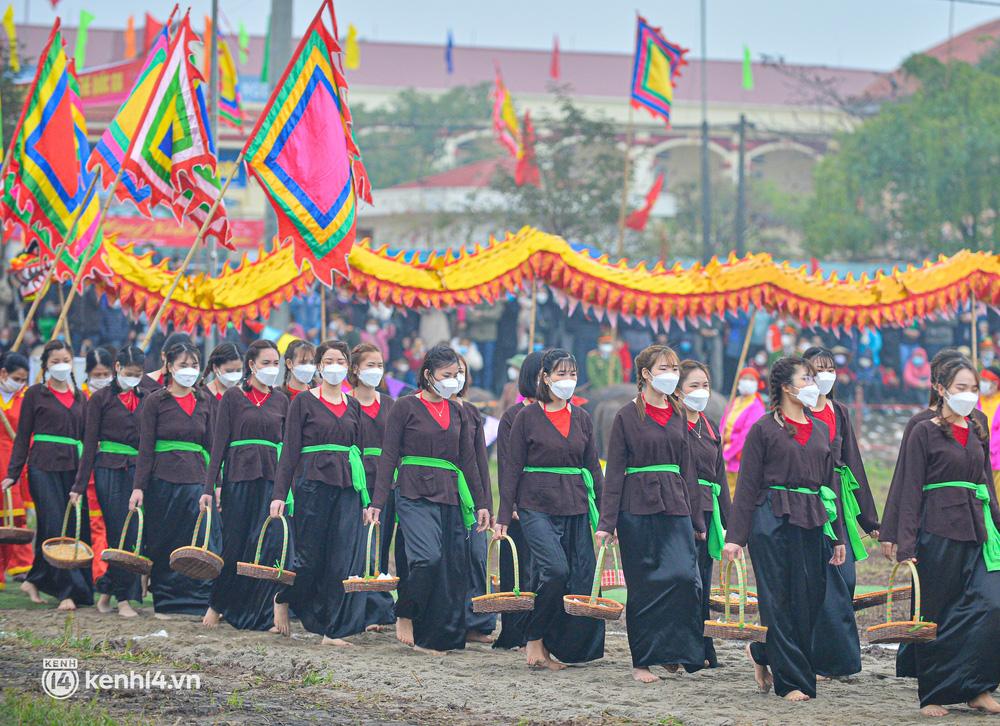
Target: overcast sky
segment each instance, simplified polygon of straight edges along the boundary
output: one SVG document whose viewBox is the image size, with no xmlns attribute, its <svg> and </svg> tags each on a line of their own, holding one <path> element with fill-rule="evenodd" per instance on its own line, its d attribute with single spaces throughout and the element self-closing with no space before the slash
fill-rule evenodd
<svg viewBox="0 0 1000 726">
<path fill-rule="evenodd" d="M 903 58 L 947 39 L 952 6 L 955 34 L 1000 16 L 1000 8 L 947 0 L 708 0 L 708 57 L 713 58 L 741 58 L 743 44 L 748 44 L 755 58 L 764 53 L 784 56 L 786 61 L 885 70 L 896 67 Z M 551 49 L 553 34 L 558 34 L 562 49 L 629 52 L 634 36 L 634 15 L 628 3 L 610 0 L 334 0 L 342 35 L 348 23 L 355 23 L 362 39 L 443 44 L 448 27 L 453 31 L 456 44 Z M 138 27 L 145 10 L 165 18 L 174 0 L 61 0 L 57 6 L 67 25 L 76 25 L 81 7 L 96 15 L 93 27 L 124 27 L 128 11 L 136 14 Z M 638 8 L 652 24 L 660 25 L 668 38 L 700 54 L 699 0 L 675 0 L 652 2 L 639 0 Z M 251 33 L 263 33 L 271 0 L 220 0 L 221 12 L 234 30 L 242 20 Z M 13 0 L 17 22 L 24 22 L 26 7 L 32 23 L 51 23 L 55 15 L 48 0 Z M 294 27 L 298 33 L 309 23 L 319 0 L 294 0 Z M 190 2 L 197 29 L 211 6 L 210 0 Z"/>
</svg>

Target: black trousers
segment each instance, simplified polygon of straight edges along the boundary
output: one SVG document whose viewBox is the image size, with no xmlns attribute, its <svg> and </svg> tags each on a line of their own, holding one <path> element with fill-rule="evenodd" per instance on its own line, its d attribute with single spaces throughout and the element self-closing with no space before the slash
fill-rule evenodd
<svg viewBox="0 0 1000 726">
<path fill-rule="evenodd" d="M 37 587 L 39 591 L 60 600 L 71 599 L 78 606 L 88 606 L 93 604 L 93 591 L 92 570 L 90 566 L 68 570 L 51 567 L 41 553 L 41 545 L 47 539 L 60 536 L 66 508 L 75 476 L 75 471 L 50 472 L 29 466 L 28 473 L 29 490 L 36 507 L 37 527 L 34 542 L 34 559 L 26 580 Z M 90 544 L 90 528 L 87 504 L 84 496 L 80 511 L 82 519 L 80 533 L 80 540 Z M 75 537 L 76 514 L 71 511 L 65 536 Z"/>
<path fill-rule="evenodd" d="M 93 476 L 95 489 L 105 524 L 108 547 L 118 548 L 123 526 L 129 510 L 128 504 L 133 487 L 134 465 L 124 469 L 95 468 Z M 96 581 L 96 589 L 98 593 L 114 595 L 118 602 L 141 601 L 142 597 L 140 576 L 110 564 L 105 574 Z M 130 525 L 130 534 L 126 537 L 124 549 L 132 550 L 138 530 L 138 519 L 135 515 Z"/>
<path fill-rule="evenodd" d="M 467 601 L 467 614 L 466 621 L 467 629 L 488 635 L 494 631 L 496 626 L 496 614 L 488 613 L 473 613 L 471 598 L 485 594 L 486 590 L 488 542 L 490 536 L 488 532 L 476 532 L 473 528 L 469 536 L 469 578 L 470 586 Z"/>
<path fill-rule="evenodd" d="M 843 677 L 861 672 L 860 644 L 853 602 L 856 579 L 855 559 L 852 548 L 848 542 L 845 562 L 842 566 L 826 565 L 826 588 L 824 601 L 814 633 L 813 650 L 813 662 L 817 674 L 829 677 Z M 832 544 L 827 536 L 824 540 L 825 548 L 832 558 Z"/>
<path fill-rule="evenodd" d="M 626 626 L 633 667 L 646 668 L 656 665 L 681 664 L 689 673 L 704 668 L 704 619 L 702 613 L 702 585 L 691 517 L 661 514 L 637 515 L 620 511 L 617 530 L 620 544 L 622 566 L 628 588 L 626 611 Z"/>
<path fill-rule="evenodd" d="M 412 499 L 399 495 L 396 500 L 400 531 L 403 535 L 407 572 L 405 580 L 401 579 L 396 606 L 396 617 L 412 619 L 415 646 L 439 651 L 464 649 L 467 626 L 466 620 L 469 583 L 469 531 L 465 527 L 459 506 L 431 502 L 424 499 Z"/>
<path fill-rule="evenodd" d="M 142 552 L 153 561 L 149 587 L 156 613 L 203 615 L 208 606 L 212 585 L 211 581 L 193 579 L 172 570 L 169 564 L 170 555 L 177 548 L 190 545 L 200 508 L 199 500 L 203 492 L 203 483 L 173 483 L 154 478 L 150 479 L 144 494 L 144 511 L 147 518 Z M 212 525 L 208 546 L 212 552 L 220 553 L 221 541 L 218 512 L 213 512 Z M 203 541 L 204 523 L 202 523 L 197 541 L 199 545 Z"/>
<path fill-rule="evenodd" d="M 768 628 L 766 643 L 751 643 L 751 654 L 756 663 L 770 666 L 777 695 L 784 696 L 795 689 L 813 698 L 816 694 L 816 675 L 812 652 L 814 633 L 824 601 L 829 552 L 823 541 L 826 537 L 821 528 L 803 529 L 789 524 L 786 517 L 779 518 L 773 515 L 769 497 L 755 510 L 748 544 L 757 585 L 761 623 Z"/>
<path fill-rule="evenodd" d="M 531 612 L 513 612 L 500 615 L 501 627 L 500 632 L 493 644 L 493 648 L 506 649 L 525 647 L 527 622 Z M 508 528 L 508 535 L 514 542 L 518 556 L 518 571 L 520 586 L 523 591 L 535 591 L 530 576 L 530 549 L 525 539 L 519 518 L 512 520 Z M 508 547 L 504 544 L 500 547 L 499 570 L 501 591 L 512 591 L 514 587 L 514 561 Z"/>
<path fill-rule="evenodd" d="M 713 586 L 713 570 L 715 563 L 708 551 L 707 540 L 696 540 L 699 572 L 702 584 L 702 603 L 701 614 L 702 622 L 711 619 L 710 602 L 711 591 Z M 718 668 L 718 661 L 713 639 L 709 637 L 703 637 L 704 651 L 704 660 L 709 668 Z M 710 514 L 706 513 L 706 522 Z"/>
<path fill-rule="evenodd" d="M 531 579 L 536 591 L 535 607 L 529 615 L 526 631 L 526 641 L 542 640 L 545 647 L 559 660 L 565 663 L 587 662 L 604 657 L 605 624 L 603 620 L 571 616 L 564 611 L 563 596 L 569 594 L 590 595 L 596 564 L 590 525 L 586 514 L 566 516 L 552 515 L 519 508 L 521 527 L 531 552 Z"/>
</svg>

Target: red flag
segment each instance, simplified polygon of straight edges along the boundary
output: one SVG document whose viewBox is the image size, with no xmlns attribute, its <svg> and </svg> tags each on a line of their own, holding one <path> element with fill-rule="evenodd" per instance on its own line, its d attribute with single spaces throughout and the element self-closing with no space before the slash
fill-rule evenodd
<svg viewBox="0 0 1000 726">
<path fill-rule="evenodd" d="M 653 185 L 647 194 L 645 203 L 643 207 L 631 213 L 627 218 L 625 222 L 625 226 L 631 229 L 642 231 L 646 226 L 652 209 L 661 192 L 664 182 L 664 176 L 661 172 L 657 177 Z"/>
<path fill-rule="evenodd" d="M 158 35 L 164 26 L 159 23 L 148 13 L 145 13 L 144 47 L 143 52 L 147 54 L 149 50 L 156 41 Z"/>
<path fill-rule="evenodd" d="M 551 59 L 550 68 L 550 77 L 554 80 L 558 80 L 560 76 L 560 60 L 558 35 L 554 36 L 554 42 Z"/>
<path fill-rule="evenodd" d="M 136 56 L 135 35 L 135 20 L 134 15 L 130 15 L 127 20 L 126 30 L 124 35 L 125 51 L 126 58 L 133 58 Z"/>
<path fill-rule="evenodd" d="M 540 173 L 536 160 L 534 144 L 535 136 L 533 125 L 530 116 L 530 111 L 525 111 L 521 137 L 521 144 L 517 157 L 517 162 L 515 170 L 515 182 L 519 187 L 526 184 L 541 187 Z"/>
</svg>

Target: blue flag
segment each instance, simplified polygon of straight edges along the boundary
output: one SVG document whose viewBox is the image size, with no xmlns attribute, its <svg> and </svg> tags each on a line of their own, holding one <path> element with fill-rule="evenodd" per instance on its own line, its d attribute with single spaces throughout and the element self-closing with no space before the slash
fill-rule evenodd
<svg viewBox="0 0 1000 726">
<path fill-rule="evenodd" d="M 447 35 L 447 42 L 445 50 L 445 61 L 448 74 L 452 74 L 454 69 L 453 60 L 453 48 L 454 46 L 452 33 L 449 28 Z"/>
</svg>

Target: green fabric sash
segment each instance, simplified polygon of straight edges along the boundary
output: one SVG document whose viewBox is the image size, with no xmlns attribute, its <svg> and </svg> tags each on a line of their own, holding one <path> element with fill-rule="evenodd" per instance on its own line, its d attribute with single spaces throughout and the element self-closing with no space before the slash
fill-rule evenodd
<svg viewBox="0 0 1000 726">
<path fill-rule="evenodd" d="M 156 453 L 183 451 L 188 452 L 200 453 L 204 459 L 207 468 L 211 459 L 209 453 L 202 445 L 193 442 L 173 440 L 156 440 L 154 449 Z"/>
<path fill-rule="evenodd" d="M 376 457 L 381 456 L 383 449 L 376 447 L 363 448 L 362 455 L 365 457 Z"/>
<path fill-rule="evenodd" d="M 961 481 L 950 481 L 929 484 L 922 487 L 924 492 L 944 488 L 961 488 L 974 491 L 976 498 L 982 502 L 984 521 L 987 537 L 983 545 L 983 555 L 987 570 L 991 572 L 1000 571 L 1000 532 L 993 520 L 990 508 L 990 495 L 987 485 Z"/>
<path fill-rule="evenodd" d="M 367 489 L 364 469 L 361 456 L 361 451 L 357 445 L 348 446 L 332 444 L 322 444 L 302 447 L 301 454 L 320 452 L 334 452 L 347 453 L 351 472 L 352 485 L 360 497 L 363 509 L 370 506 L 370 497 Z"/>
<path fill-rule="evenodd" d="M 242 440 L 235 440 L 230 442 L 229 447 L 236 447 L 256 445 L 269 447 L 276 450 L 279 458 L 282 450 L 282 443 L 278 442 L 273 442 L 268 440 L 258 439 L 244 439 Z"/>
<path fill-rule="evenodd" d="M 470 528 L 476 524 L 475 505 L 465 476 L 461 469 L 451 462 L 443 459 L 419 456 L 402 456 L 398 466 L 418 466 L 441 469 L 455 472 L 457 476 L 457 485 L 463 519 L 466 529 Z M 394 474 L 394 483 L 398 475 L 398 467 Z"/>
<path fill-rule="evenodd" d="M 590 522 L 593 530 L 596 531 L 598 526 L 600 517 L 596 502 L 596 496 L 593 477 L 591 472 L 587 468 L 569 467 L 524 467 L 523 472 L 530 473 L 551 473 L 559 475 L 581 476 L 584 482 L 587 491 L 588 501 L 588 510 Z"/>
<path fill-rule="evenodd" d="M 860 484 L 849 467 L 845 465 L 841 467 L 835 467 L 834 471 L 839 475 L 841 484 L 840 493 L 845 520 L 845 526 L 854 556 L 855 561 L 859 562 L 867 559 L 868 553 L 863 543 L 857 518 L 860 514 L 860 507 L 853 492 L 860 488 Z"/>
<path fill-rule="evenodd" d="M 787 487 L 779 485 L 773 485 L 768 488 L 775 490 L 812 495 L 820 497 L 827 514 L 828 520 L 823 526 L 824 533 L 831 539 L 835 541 L 836 537 L 833 529 L 832 524 L 837 519 L 836 500 L 836 493 L 828 487 L 821 485 L 818 491 L 803 487 Z"/>
<path fill-rule="evenodd" d="M 721 485 L 704 479 L 698 479 L 699 485 L 710 488 L 712 492 L 712 517 L 707 529 L 707 548 L 712 559 L 721 560 L 721 555 L 724 545 L 725 531 L 722 525 L 721 514 L 718 497 L 721 492 Z"/>
<path fill-rule="evenodd" d="M 128 456 L 138 456 L 138 450 L 132 447 L 122 443 L 108 440 L 101 440 L 98 444 L 98 452 L 103 453 Z"/>
<path fill-rule="evenodd" d="M 43 434 L 34 434 L 33 439 L 34 442 L 54 443 L 75 446 L 77 450 L 78 457 L 82 455 L 83 449 L 83 445 L 82 441 L 73 438 L 55 435 Z"/>
</svg>

